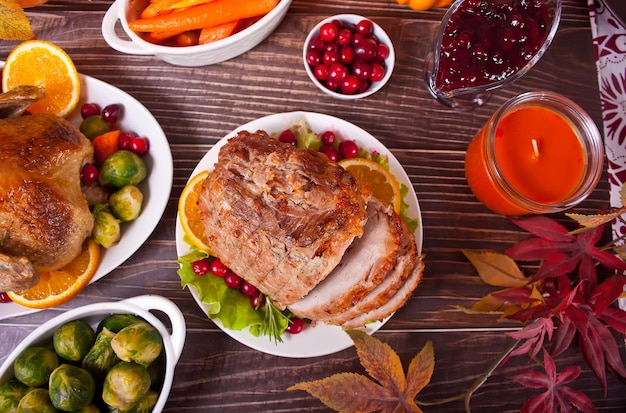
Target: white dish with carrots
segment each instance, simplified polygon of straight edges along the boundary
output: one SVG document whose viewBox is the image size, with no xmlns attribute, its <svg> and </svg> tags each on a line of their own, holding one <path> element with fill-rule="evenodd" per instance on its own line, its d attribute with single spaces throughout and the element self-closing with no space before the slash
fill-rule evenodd
<svg viewBox="0 0 626 413">
<path fill-rule="evenodd" d="M 114 49 L 126 54 L 155 56 L 168 63 L 179 66 L 203 66 L 222 62 L 243 54 L 258 45 L 274 31 L 286 14 L 293 0 L 116 0 L 105 14 L 102 25 L 103 38 Z M 119 22 L 127 36 L 120 35 L 116 28 Z"/>
</svg>

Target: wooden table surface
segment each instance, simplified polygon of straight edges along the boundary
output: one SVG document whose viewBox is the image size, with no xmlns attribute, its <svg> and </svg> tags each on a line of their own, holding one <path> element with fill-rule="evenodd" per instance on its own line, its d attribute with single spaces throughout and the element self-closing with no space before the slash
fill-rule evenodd
<svg viewBox="0 0 626 413">
<path fill-rule="evenodd" d="M 187 323 L 187 341 L 176 370 L 166 412 L 328 412 L 320 401 L 301 391 L 285 391 L 289 386 L 302 381 L 323 378 L 339 372 L 364 372 L 353 347 L 325 357 L 302 359 L 266 355 L 242 345 L 217 328 L 197 306 L 188 290 L 182 290 L 176 272 L 175 225 L 178 196 L 196 164 L 215 142 L 243 123 L 270 114 L 298 110 L 324 113 L 345 119 L 368 131 L 388 147 L 403 165 L 413 184 L 422 211 L 426 265 L 423 281 L 406 305 L 375 334 L 398 352 L 405 366 L 429 339 L 434 343 L 436 364 L 431 383 L 418 395 L 421 402 L 449 397 L 466 390 L 513 340 L 503 334 L 515 326 L 498 324 L 493 317 L 464 314 L 454 306 L 468 306 L 493 289 L 483 284 L 461 252 L 461 248 L 503 250 L 526 236 L 506 218 L 490 212 L 473 197 L 464 177 L 463 162 L 466 145 L 492 112 L 507 99 L 528 90 L 549 90 L 563 94 L 581 105 L 602 128 L 602 118 L 587 0 L 564 0 L 561 24 L 553 44 L 538 65 L 516 83 L 494 94 L 486 105 L 470 113 L 458 113 L 432 100 L 423 84 L 423 60 L 445 9 L 416 12 L 389 0 L 294 1 L 284 21 L 271 36 L 253 50 L 229 61 L 205 67 L 191 68 L 172 66 L 153 57 L 125 55 L 110 48 L 102 38 L 101 21 L 112 1 L 50 1 L 46 5 L 27 10 L 34 31 L 40 39 L 52 41 L 66 49 L 81 73 L 103 80 L 131 94 L 150 110 L 165 131 L 173 156 L 174 176 L 170 200 L 160 222 L 145 244 L 124 263 L 63 307 L 0 321 L 0 362 L 36 326 L 68 309 L 98 301 L 117 300 L 142 294 L 158 294 L 173 300 L 183 312 Z M 360 14 L 375 20 L 389 33 L 396 49 L 396 66 L 390 81 L 381 91 L 363 100 L 342 101 L 324 95 L 309 80 L 302 65 L 301 50 L 306 33 L 322 18 L 345 12 Z M 512 382 L 507 376 L 526 367 L 526 358 L 520 356 L 496 371 L 472 398 L 473 411 L 516 412 L 529 397 L 538 393 Z M 621 382 L 609 375 L 606 399 L 598 383 L 574 345 L 556 360 L 560 367 L 571 364 L 583 366 L 583 375 L 572 385 L 588 394 L 601 412 L 623 412 L 626 407 L 626 393 Z M 604 178 L 592 195 L 577 209 L 590 214 L 608 205 L 608 182 Z M 462 400 L 434 407 L 424 407 L 425 411 L 458 412 L 464 409 Z M 0 58 L 4 60 L 17 41 L 0 43 Z"/>
</svg>

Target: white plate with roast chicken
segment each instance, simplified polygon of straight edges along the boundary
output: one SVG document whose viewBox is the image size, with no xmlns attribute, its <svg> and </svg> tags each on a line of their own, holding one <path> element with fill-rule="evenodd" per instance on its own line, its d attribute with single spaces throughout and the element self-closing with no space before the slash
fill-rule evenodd
<svg viewBox="0 0 626 413">
<path fill-rule="evenodd" d="M 282 309 L 286 308 L 297 317 L 314 321 L 297 334 L 284 333 L 280 342 L 263 335 L 255 336 L 246 329 L 236 330 L 225 328 L 218 318 L 213 320 L 220 329 L 242 344 L 267 354 L 298 358 L 322 356 L 340 351 L 353 345 L 344 328 L 361 328 L 371 334 L 378 330 L 409 298 L 421 279 L 423 268 L 421 252 L 423 236 L 419 203 L 410 180 L 399 162 L 383 144 L 358 126 L 333 116 L 307 112 L 291 112 L 266 116 L 241 126 L 219 141 L 201 160 L 190 177 L 209 171 L 199 203 L 212 254 L 220 258 L 231 270 L 256 287 Z M 409 206 L 403 215 L 420 223 L 412 232 L 390 205 L 384 205 L 356 183 L 353 177 L 324 155 L 280 143 L 276 136 L 296 123 L 308 125 L 311 132 L 320 135 L 326 131 L 332 131 L 343 140 L 352 140 L 362 149 L 388 158 L 389 169 L 407 190 L 403 201 Z M 193 251 L 185 241 L 183 228 L 177 219 L 176 242 L 178 255 L 183 256 Z M 190 284 L 190 291 L 201 310 L 208 311 L 195 288 Z"/>
<path fill-rule="evenodd" d="M 103 81 L 81 74 L 81 97 L 76 109 L 67 119 L 78 128 L 81 121 L 80 108 L 83 103 L 96 103 L 102 107 L 114 103 L 122 105 L 123 117 L 118 121 L 121 130 L 134 132 L 149 139 L 150 149 L 145 158 L 148 174 L 147 178 L 139 185 L 144 197 L 142 211 L 139 217 L 133 222 L 124 223 L 120 243 L 108 249 L 102 248 L 101 261 L 91 283 L 100 279 L 122 264 L 141 247 L 159 223 L 169 199 L 173 177 L 173 161 L 168 141 L 160 125 L 149 111 L 131 95 Z M 0 319 L 23 315 L 37 311 L 14 303 L 0 303 Z"/>
</svg>

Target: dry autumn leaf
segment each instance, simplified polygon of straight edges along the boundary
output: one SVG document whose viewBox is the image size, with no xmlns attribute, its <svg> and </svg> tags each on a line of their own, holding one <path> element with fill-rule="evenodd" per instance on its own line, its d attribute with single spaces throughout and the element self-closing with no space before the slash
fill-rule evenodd
<svg viewBox="0 0 626 413">
<path fill-rule="evenodd" d="M 409 366 L 406 377 L 399 357 L 390 346 L 360 330 L 346 330 L 354 343 L 362 365 L 368 373 L 376 382 L 363 375 L 354 373 L 341 373 L 319 380 L 299 383 L 286 390 L 304 390 L 320 400 L 327 406 L 341 413 L 371 412 L 375 411 L 417 413 L 422 411 L 415 402 L 415 397 L 430 381 L 434 368 L 434 352 L 432 344 L 429 340 L 420 352 L 414 357 Z"/>
<path fill-rule="evenodd" d="M 584 231 L 591 228 L 595 228 L 601 225 L 611 222 L 612 220 L 626 212 L 626 208 L 619 208 L 606 213 L 601 213 L 592 215 L 588 215 L 575 213 L 566 213 L 565 215 L 570 218 L 576 221 L 582 228 L 569 232 L 573 235 Z"/>
<path fill-rule="evenodd" d="M 528 280 L 519 268 L 516 262 L 508 256 L 501 253 L 490 251 L 479 251 L 461 250 L 476 269 L 481 279 L 486 283 L 493 286 L 502 287 L 522 287 L 526 285 Z"/>
<path fill-rule="evenodd" d="M 36 38 L 31 28 L 30 23 L 22 7 L 16 2 L 12 0 L 0 0 L 0 39 L 5 40 L 30 40 Z"/>
</svg>

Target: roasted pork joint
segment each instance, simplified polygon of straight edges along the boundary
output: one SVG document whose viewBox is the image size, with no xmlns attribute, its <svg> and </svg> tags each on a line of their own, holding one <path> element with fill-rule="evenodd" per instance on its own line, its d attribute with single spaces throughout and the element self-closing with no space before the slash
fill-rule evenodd
<svg viewBox="0 0 626 413">
<path fill-rule="evenodd" d="M 74 126 L 64 119 L 51 115 L 41 115 L 23 116 L 0 120 L 0 232 L 2 239 L 0 254 L 11 257 L 25 257 L 39 270 L 57 269 L 69 263 L 81 252 L 84 240 L 90 235 L 94 221 L 80 186 L 80 169 L 85 162 L 93 157 L 93 145 Z M 0 272 L 2 278 L 8 279 L 8 274 Z M 4 270 L 13 267 L 5 265 Z"/>
<path fill-rule="evenodd" d="M 423 263 L 414 236 L 392 206 L 373 197 L 367 187 L 359 185 L 352 175 L 320 153 L 296 148 L 292 145 L 280 142 L 261 130 L 253 133 L 243 131 L 231 139 L 221 148 L 217 162 L 204 183 L 198 202 L 211 254 L 219 258 L 229 268 L 255 286 L 281 308 L 287 308 L 298 317 L 346 327 L 360 327 L 369 322 L 384 319 L 404 305 L 422 279 Z"/>
<path fill-rule="evenodd" d="M 354 178 L 337 165 L 330 163 L 324 155 L 312 151 L 300 150 L 271 138 L 264 132 L 251 133 L 241 132 L 222 148 L 214 170 L 204 183 L 198 202 L 212 254 L 218 257 L 232 270 L 256 286 L 279 306 L 286 306 L 303 297 L 332 271 L 354 239 L 361 236 L 367 219 L 366 204 L 370 193 L 358 186 Z"/>
</svg>

